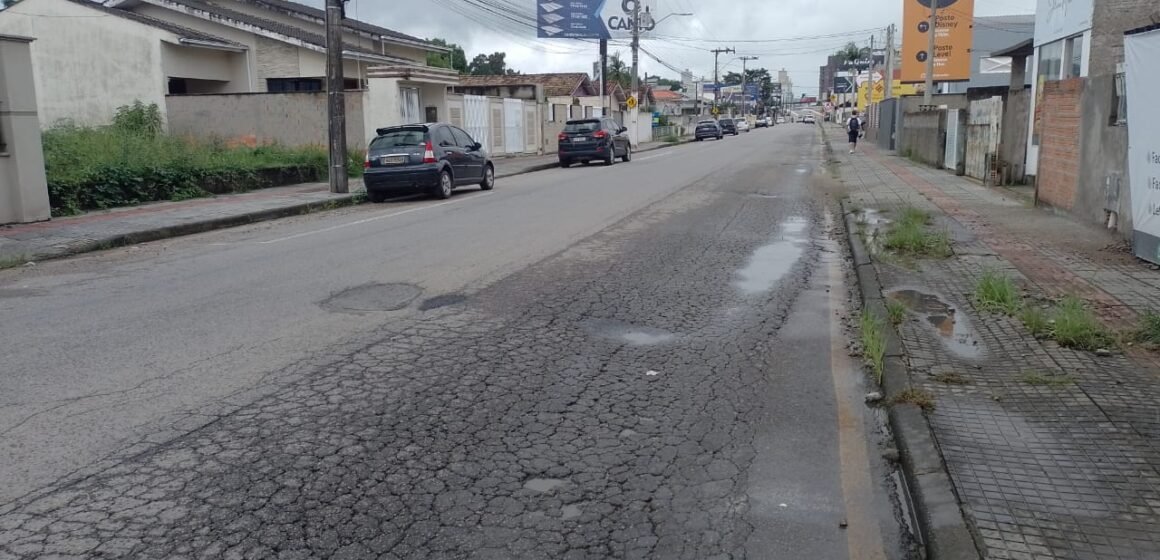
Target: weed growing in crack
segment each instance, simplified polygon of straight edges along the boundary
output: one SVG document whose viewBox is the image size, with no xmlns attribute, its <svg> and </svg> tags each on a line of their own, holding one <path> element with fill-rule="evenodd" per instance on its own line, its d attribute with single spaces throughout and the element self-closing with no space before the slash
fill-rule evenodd
<svg viewBox="0 0 1160 560">
<path fill-rule="evenodd" d="M 1160 313 L 1153 311 L 1147 311 L 1142 318 L 1141 325 L 1135 334 L 1135 340 L 1142 343 L 1156 345 L 1160 345 Z"/>
<path fill-rule="evenodd" d="M 929 412 L 935 408 L 935 403 L 934 396 L 930 393 L 924 390 L 912 387 L 909 387 L 890 399 L 890 404 L 894 405 L 906 403 L 916 405 L 924 411 Z"/>
<path fill-rule="evenodd" d="M 1031 334 L 1038 338 L 1050 336 L 1051 332 L 1051 324 L 1048 314 L 1043 310 L 1037 307 L 1027 306 L 1022 309 L 1019 314 L 1019 318 Z"/>
<path fill-rule="evenodd" d="M 937 382 L 949 385 L 968 385 L 971 383 L 969 379 L 957 373 L 940 373 L 932 376 L 932 379 Z"/>
<path fill-rule="evenodd" d="M 881 385 L 884 368 L 884 360 L 886 348 L 886 343 L 881 319 L 868 311 L 863 311 L 860 322 L 862 347 L 875 375 L 876 381 Z"/>
<path fill-rule="evenodd" d="M 893 299 L 888 299 L 886 302 L 886 306 L 888 317 L 892 325 L 897 326 L 901 324 L 905 320 L 907 309 L 905 305 Z"/>
<path fill-rule="evenodd" d="M 1018 288 L 1011 278 L 993 271 L 986 271 L 978 283 L 975 290 L 975 299 L 978 306 L 982 310 L 1014 316 L 1022 306 L 1022 298 Z"/>
<path fill-rule="evenodd" d="M 949 234 L 945 231 L 930 231 L 931 217 L 929 213 L 913 207 L 907 207 L 902 210 L 900 218 L 891 226 L 884 236 L 883 247 L 907 256 L 946 258 L 952 256 Z"/>
<path fill-rule="evenodd" d="M 1103 326 L 1082 300 L 1072 295 L 1064 298 L 1057 309 L 1052 330 L 1055 339 L 1061 346 L 1090 351 L 1109 348 L 1116 345 L 1116 341 L 1112 334 Z"/>
</svg>

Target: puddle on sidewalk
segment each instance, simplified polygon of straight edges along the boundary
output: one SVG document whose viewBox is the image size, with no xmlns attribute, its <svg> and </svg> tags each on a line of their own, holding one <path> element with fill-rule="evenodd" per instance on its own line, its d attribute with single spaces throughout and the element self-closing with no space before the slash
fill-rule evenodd
<svg viewBox="0 0 1160 560">
<path fill-rule="evenodd" d="M 805 218 L 796 217 L 788 220 L 782 224 L 780 239 L 760 247 L 754 252 L 746 266 L 738 271 L 738 279 L 734 283 L 742 292 L 752 295 L 768 291 L 791 270 L 804 253 L 809 239 L 806 233 L 808 222 Z"/>
<path fill-rule="evenodd" d="M 857 212 L 856 223 L 864 225 L 864 240 L 868 249 L 872 254 L 876 254 L 880 253 L 883 241 L 882 238 L 886 229 L 892 222 L 892 220 L 885 218 L 880 210 L 870 208 L 866 208 Z"/>
<path fill-rule="evenodd" d="M 934 330 L 948 350 L 958 356 L 969 359 L 975 359 L 981 357 L 983 350 L 967 316 L 937 296 L 914 289 L 899 289 L 885 294 L 891 299 L 905 306 L 910 312 L 922 317 L 924 323 Z"/>
</svg>

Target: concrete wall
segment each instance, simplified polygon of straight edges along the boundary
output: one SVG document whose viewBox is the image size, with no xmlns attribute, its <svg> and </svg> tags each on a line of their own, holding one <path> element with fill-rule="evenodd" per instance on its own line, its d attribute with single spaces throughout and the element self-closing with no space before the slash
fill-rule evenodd
<svg viewBox="0 0 1160 560">
<path fill-rule="evenodd" d="M 1000 148 L 1000 160 L 1008 166 L 1008 174 L 1007 179 L 1012 182 L 1019 183 L 1024 182 L 1026 169 L 1025 161 L 1028 138 L 1028 129 L 1026 125 L 1030 117 L 1031 95 L 1030 88 L 1009 92 L 1006 99 L 1002 129 L 1002 138 Z"/>
<path fill-rule="evenodd" d="M 163 74 L 165 78 L 181 78 L 219 82 L 213 93 L 237 93 L 249 91 L 248 84 L 248 67 L 245 53 L 239 53 L 210 49 L 189 47 L 162 42 L 161 49 Z"/>
<path fill-rule="evenodd" d="M 34 86 L 32 56 L 28 39 L 0 36 L 0 224 L 33 222 L 50 219 L 50 205 L 46 181 L 39 120 L 37 113 L 37 98 Z"/>
<path fill-rule="evenodd" d="M 102 15 L 98 11 L 63 0 L 26 0 L 0 12 L 0 33 L 33 37 L 32 55 L 40 122 L 46 127 L 64 119 L 83 125 L 101 125 L 110 122 L 117 107 L 139 100 L 164 106 L 167 83 L 162 74 L 161 42 L 177 40 L 172 34 L 122 18 Z"/>
<path fill-rule="evenodd" d="M 168 110 L 170 131 L 175 134 L 209 139 L 213 138 L 253 145 L 276 143 L 293 146 L 326 144 L 328 127 L 326 114 L 327 94 L 321 93 L 263 93 L 169 96 L 165 99 Z M 346 96 L 347 126 L 347 142 L 352 149 L 364 146 L 368 137 L 365 131 L 363 111 L 364 97 L 363 92 L 348 92 Z"/>
<path fill-rule="evenodd" d="M 945 118 L 946 112 L 937 110 L 907 113 L 904 117 L 905 128 L 901 129 L 898 135 L 898 151 L 902 155 L 935 167 L 942 167 L 945 154 Z"/>
<path fill-rule="evenodd" d="M 1039 154 L 1039 172 L 1037 178 L 1038 200 L 1064 210 L 1072 210 L 1075 206 L 1079 184 L 1080 150 L 1080 137 L 1082 117 L 1081 109 L 1085 80 L 1081 78 L 1068 80 L 1047 82 L 1044 87 L 1042 102 L 1046 117 L 1043 121 Z"/>
</svg>

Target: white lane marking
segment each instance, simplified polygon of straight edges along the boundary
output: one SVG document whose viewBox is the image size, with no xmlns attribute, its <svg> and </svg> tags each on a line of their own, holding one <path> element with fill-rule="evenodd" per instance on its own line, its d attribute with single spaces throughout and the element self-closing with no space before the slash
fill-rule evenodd
<svg viewBox="0 0 1160 560">
<path fill-rule="evenodd" d="M 669 150 L 664 151 L 664 152 L 648 156 L 635 158 L 638 161 L 645 161 L 651 159 L 662 157 L 665 157 L 672 154 L 673 152 Z"/>
<path fill-rule="evenodd" d="M 324 233 L 344 228 L 377 221 L 410 213 L 434 208 L 491 195 L 493 193 L 483 193 L 472 196 L 463 197 L 455 200 L 451 200 L 429 205 L 416 207 L 396 212 L 381 215 L 345 223 L 305 232 L 265 241 L 258 242 L 258 244 L 270 244 L 282 242 L 317 234 Z"/>
</svg>

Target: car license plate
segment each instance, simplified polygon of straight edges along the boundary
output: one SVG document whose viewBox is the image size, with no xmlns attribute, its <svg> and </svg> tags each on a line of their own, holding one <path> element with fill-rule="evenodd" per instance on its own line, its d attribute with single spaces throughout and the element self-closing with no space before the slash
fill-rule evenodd
<svg viewBox="0 0 1160 560">
<path fill-rule="evenodd" d="M 573 137 L 573 142 L 583 142 L 587 141 L 587 137 L 581 136 L 575 136 L 577 137 Z"/>
<path fill-rule="evenodd" d="M 392 156 L 385 156 L 381 158 L 381 163 L 385 165 L 399 165 L 405 163 L 408 157 L 404 155 L 394 155 Z"/>
</svg>

